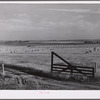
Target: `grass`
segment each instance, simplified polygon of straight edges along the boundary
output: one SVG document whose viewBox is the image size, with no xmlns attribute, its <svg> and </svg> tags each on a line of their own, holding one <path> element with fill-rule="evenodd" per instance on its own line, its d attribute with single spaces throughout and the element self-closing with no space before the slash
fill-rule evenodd
<svg viewBox="0 0 100 100">
<path fill-rule="evenodd" d="M 21 66 L 13 65 L 9 64 L 5 64 L 5 69 L 8 68 L 16 70 L 22 72 L 26 73 L 30 75 L 33 75 L 46 78 L 49 78 L 61 81 L 67 81 L 76 82 L 80 82 L 90 84 L 94 84 L 95 81 L 95 83 L 99 81 L 99 78 L 95 77 L 95 78 L 83 76 L 81 75 L 82 76 L 77 75 L 73 75 L 73 76 L 69 74 L 63 75 L 64 74 L 54 73 L 48 72 L 50 73 L 46 72 L 43 71 L 39 70 L 38 70 L 34 68 L 32 68 Z"/>
<path fill-rule="evenodd" d="M 70 46 L 66 45 L 63 46 L 59 45 L 61 46 L 52 45 L 54 46 L 45 45 L 41 46 L 42 45 L 38 46 L 31 47 L 20 46 L 16 47 L 16 49 L 17 53 L 13 53 L 15 52 L 13 51 L 15 47 L 13 46 L 6 48 L 6 45 L 5 48 L 1 49 L 0 54 L 0 61 L 5 63 L 6 64 L 5 67 L 11 69 L 18 71 L 20 71 L 26 73 L 30 75 L 33 75 L 50 79 L 54 79 L 60 81 L 65 81 L 76 82 L 84 84 L 88 84 L 99 85 L 100 83 L 100 73 L 99 75 L 100 69 L 100 63 L 99 65 L 100 57 L 100 50 L 96 52 L 93 52 L 93 48 L 92 45 L 90 46 L 83 45 L 83 47 L 80 45 L 75 45 Z M 53 73 L 53 75 L 50 71 L 51 67 L 51 50 L 55 51 L 58 54 L 66 60 L 72 64 L 75 64 L 80 65 L 93 67 L 95 62 L 97 63 L 97 69 L 95 78 L 89 78 L 81 76 L 76 76 L 78 75 L 72 76 L 65 74 L 64 76 L 63 74 Z M 92 51 L 92 53 L 86 54 L 86 50 L 87 51 L 90 50 Z M 54 59 L 56 63 L 59 62 L 61 62 L 56 58 Z M 26 51 L 26 48 L 28 52 L 24 52 Z M 12 53 L 9 53 L 9 51 L 11 52 L 12 50 Z M 3 53 L 7 51 L 7 53 Z"/>
</svg>

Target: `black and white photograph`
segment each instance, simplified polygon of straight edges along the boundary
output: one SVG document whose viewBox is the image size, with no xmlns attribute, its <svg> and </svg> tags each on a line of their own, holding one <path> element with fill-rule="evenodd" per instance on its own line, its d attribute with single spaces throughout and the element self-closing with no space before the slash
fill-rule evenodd
<svg viewBox="0 0 100 100">
<path fill-rule="evenodd" d="M 62 4 L 52 4 L 54 3 L 48 4 L 40 4 L 16 3 L 12 4 L 8 3 L 0 3 L 0 90 L 100 90 L 100 4 L 79 4 L 75 3 L 67 4 L 68 3 Z M 48 92 L 40 92 L 43 93 L 50 93 Z"/>
</svg>

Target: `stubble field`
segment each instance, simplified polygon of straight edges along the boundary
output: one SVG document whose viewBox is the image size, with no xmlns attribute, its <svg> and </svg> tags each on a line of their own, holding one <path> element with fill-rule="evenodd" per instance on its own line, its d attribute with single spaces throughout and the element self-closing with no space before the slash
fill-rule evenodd
<svg viewBox="0 0 100 100">
<path fill-rule="evenodd" d="M 5 75 L 3 75 L 2 70 L 2 68 L 1 67 L 0 74 L 0 89 L 21 89 L 44 90 L 70 90 L 68 89 L 74 90 L 72 89 L 78 90 L 83 89 L 81 90 L 88 89 L 100 89 L 100 80 L 99 82 L 100 76 L 100 44 L 79 44 L 75 45 L 71 44 L 70 45 L 66 44 L 67 45 L 59 44 L 52 44 L 52 43 L 47 45 L 47 44 L 44 45 L 38 44 L 33 45 L 32 43 L 27 45 L 24 45 L 24 43 L 21 43 L 16 45 L 13 43 L 11 44 L 8 43 L 0 45 L 0 62 L 6 64 L 11 65 L 11 68 L 6 68 L 6 65 L 5 68 Z M 51 71 L 51 51 L 54 51 L 66 60 L 72 64 L 73 64 L 92 67 L 95 66 L 95 62 L 96 64 L 96 69 L 95 78 L 93 79 L 87 79 L 89 78 L 83 79 L 79 79 L 65 78 L 68 77 L 67 74 L 62 76 L 63 75 L 54 74 L 52 75 L 50 71 Z M 55 58 L 54 59 L 55 62 L 60 62 L 59 59 Z M 64 77 L 65 79 L 62 78 Z"/>
</svg>

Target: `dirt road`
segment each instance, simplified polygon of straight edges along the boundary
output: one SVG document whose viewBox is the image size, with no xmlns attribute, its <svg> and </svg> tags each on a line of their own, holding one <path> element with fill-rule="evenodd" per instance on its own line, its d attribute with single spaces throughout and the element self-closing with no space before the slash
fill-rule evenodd
<svg viewBox="0 0 100 100">
<path fill-rule="evenodd" d="M 18 71 L 19 70 L 10 69 L 6 69 L 5 76 L 4 74 L 3 76 L 1 71 L 0 80 L 0 89 L 7 90 L 7 89 L 16 90 L 100 90 L 100 86 L 99 85 L 85 84 L 81 82 L 82 83 L 77 82 L 65 81 L 56 80 L 51 78 L 42 77 L 40 76 L 30 75 L 26 73 Z"/>
</svg>

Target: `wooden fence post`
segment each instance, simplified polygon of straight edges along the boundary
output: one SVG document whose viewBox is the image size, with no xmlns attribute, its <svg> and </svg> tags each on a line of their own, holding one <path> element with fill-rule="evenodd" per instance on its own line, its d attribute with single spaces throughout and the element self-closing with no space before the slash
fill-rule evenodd
<svg viewBox="0 0 100 100">
<path fill-rule="evenodd" d="M 51 52 L 51 73 L 53 70 L 53 52 Z"/>
<path fill-rule="evenodd" d="M 94 70 L 96 73 L 96 69 L 97 65 L 95 61 L 95 65 L 94 69 L 95 68 Z"/>
<path fill-rule="evenodd" d="M 4 66 L 3 62 L 2 64 L 2 69 L 3 75 L 5 75 Z"/>
<path fill-rule="evenodd" d="M 97 65 L 96 61 L 95 64 L 95 65 L 93 69 L 93 78 L 95 75 Z"/>
<path fill-rule="evenodd" d="M 93 68 L 93 78 L 95 76 L 94 71 L 95 73 L 95 68 Z"/>
</svg>

